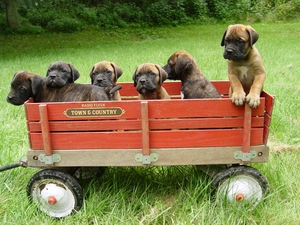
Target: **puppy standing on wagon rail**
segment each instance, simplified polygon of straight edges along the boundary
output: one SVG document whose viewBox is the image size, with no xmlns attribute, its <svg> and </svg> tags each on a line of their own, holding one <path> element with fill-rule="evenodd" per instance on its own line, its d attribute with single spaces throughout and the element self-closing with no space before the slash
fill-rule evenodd
<svg viewBox="0 0 300 225">
<path fill-rule="evenodd" d="M 246 100 L 250 107 L 255 108 L 260 105 L 260 94 L 263 88 L 264 82 L 266 78 L 266 74 L 260 54 L 254 45 L 258 39 L 259 35 L 251 26 L 246 26 L 241 24 L 229 25 L 224 34 L 221 42 L 221 46 L 225 46 L 223 57 L 228 60 L 228 76 L 230 83 L 229 97 L 235 105 L 243 105 Z"/>
</svg>

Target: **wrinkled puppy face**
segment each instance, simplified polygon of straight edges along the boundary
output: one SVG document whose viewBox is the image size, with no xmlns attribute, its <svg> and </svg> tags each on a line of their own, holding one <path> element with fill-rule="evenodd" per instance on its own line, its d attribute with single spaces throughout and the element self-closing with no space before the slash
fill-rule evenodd
<svg viewBox="0 0 300 225">
<path fill-rule="evenodd" d="M 258 35 L 256 31 L 250 26 L 240 25 L 242 24 L 238 24 L 234 25 L 230 25 L 224 33 L 223 36 L 221 43 L 221 46 L 225 46 L 225 49 L 223 55 L 224 58 L 229 60 L 238 61 L 245 59 L 247 55 L 252 47 L 252 46 L 258 39 Z"/>
<path fill-rule="evenodd" d="M 26 101 L 33 95 L 31 85 L 32 74 L 26 71 L 20 71 L 16 73 L 15 72 L 13 79 L 11 83 L 11 88 L 9 93 L 7 96 L 7 102 L 8 102 L 14 105 L 21 105 Z"/>
<path fill-rule="evenodd" d="M 159 65 L 150 63 L 146 63 L 137 67 L 137 68 L 133 76 L 134 86 L 136 89 L 140 94 L 146 94 L 155 92 L 157 88 L 161 86 L 163 82 L 167 79 L 167 74 Z"/>
<path fill-rule="evenodd" d="M 80 75 L 78 71 L 70 64 L 60 61 L 59 61 L 51 64 L 48 69 L 46 76 L 46 85 L 52 87 L 60 87 L 64 86 L 69 83 L 74 83 L 75 80 L 79 78 Z"/>
<path fill-rule="evenodd" d="M 104 61 L 102 61 L 96 64 L 95 64 L 90 73 L 91 82 L 94 86 L 95 85 L 102 87 L 110 87 L 115 85 L 117 81 L 117 80 L 123 73 L 123 72 L 117 65 L 112 62 Z"/>
<path fill-rule="evenodd" d="M 166 65 L 162 68 L 167 72 L 168 75 L 168 79 L 179 80 L 181 80 L 185 79 L 184 73 L 189 71 L 188 70 L 191 68 L 193 62 L 193 58 L 190 54 L 185 51 L 178 51 L 174 53 L 173 53 L 168 60 Z"/>
</svg>

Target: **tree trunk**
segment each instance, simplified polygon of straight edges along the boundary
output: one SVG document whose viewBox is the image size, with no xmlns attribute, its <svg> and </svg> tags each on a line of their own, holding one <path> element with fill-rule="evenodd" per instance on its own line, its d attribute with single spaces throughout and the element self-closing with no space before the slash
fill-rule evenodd
<svg viewBox="0 0 300 225">
<path fill-rule="evenodd" d="M 4 1 L 6 8 L 6 16 L 7 22 L 10 28 L 20 27 L 19 26 L 21 25 L 19 20 L 17 8 L 17 0 L 4 0 Z"/>
</svg>

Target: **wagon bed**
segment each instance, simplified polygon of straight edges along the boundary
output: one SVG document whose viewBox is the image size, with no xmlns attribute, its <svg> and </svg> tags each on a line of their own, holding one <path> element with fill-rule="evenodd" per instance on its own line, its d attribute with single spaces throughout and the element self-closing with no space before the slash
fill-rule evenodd
<svg viewBox="0 0 300 225">
<path fill-rule="evenodd" d="M 35 167 L 43 167 L 48 166 L 61 167 L 126 166 L 161 165 L 203 165 L 226 164 L 246 164 L 250 162 L 268 162 L 269 148 L 267 144 L 274 100 L 274 96 L 263 91 L 261 98 L 261 103 L 259 107 L 251 110 L 248 105 L 238 107 L 234 105 L 228 97 L 229 81 L 212 81 L 214 85 L 222 95 L 222 99 L 180 99 L 181 82 L 164 82 L 163 86 L 171 96 L 171 100 L 137 100 L 137 92 L 130 82 L 118 83 L 123 87 L 120 91 L 123 101 L 106 102 L 70 102 L 48 103 L 35 103 L 31 100 L 25 103 L 25 109 L 30 147 L 27 153 L 28 166 Z"/>
<path fill-rule="evenodd" d="M 122 101 L 105 101 L 36 103 L 30 100 L 25 103 L 25 110 L 29 141 L 27 156 L 18 163 L 0 167 L 0 172 L 20 166 L 42 168 L 30 180 L 27 185 L 27 196 L 39 206 L 40 210 L 52 217 L 61 218 L 76 212 L 82 207 L 84 199 L 83 191 L 78 179 L 78 171 L 86 171 L 93 176 L 95 171 L 108 166 L 131 166 L 196 165 L 213 178 L 210 185 L 213 193 L 229 202 L 246 202 L 255 207 L 269 191 L 267 179 L 256 169 L 245 165 L 251 162 L 268 162 L 269 148 L 267 144 L 274 101 L 274 96 L 262 91 L 259 108 L 251 109 L 247 104 L 239 107 L 234 105 L 228 97 L 229 81 L 214 81 L 213 83 L 223 98 L 218 99 L 180 99 L 181 82 L 166 82 L 162 84 L 171 96 L 170 100 L 137 100 L 137 92 L 131 83 L 123 81 L 121 91 Z"/>
</svg>

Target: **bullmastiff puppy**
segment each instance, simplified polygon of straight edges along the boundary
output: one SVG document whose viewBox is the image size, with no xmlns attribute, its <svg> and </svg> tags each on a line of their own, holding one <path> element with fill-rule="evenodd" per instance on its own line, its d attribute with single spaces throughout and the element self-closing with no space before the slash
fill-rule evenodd
<svg viewBox="0 0 300 225">
<path fill-rule="evenodd" d="M 91 83 L 98 86 L 103 87 L 111 87 L 116 86 L 117 82 L 117 80 L 123 73 L 122 69 L 113 62 L 106 61 L 102 61 L 97 63 L 93 66 L 93 67 L 90 73 Z M 117 91 L 112 95 L 112 100 L 118 101 L 122 99 L 121 98 L 119 91 Z"/>
<path fill-rule="evenodd" d="M 46 82 L 46 78 L 36 74 L 26 71 L 20 71 L 14 74 L 11 84 L 11 88 L 9 93 L 7 96 L 7 101 L 14 105 L 21 105 L 30 98 L 34 98 L 34 102 L 63 102 L 86 101 L 106 101 L 111 100 L 111 95 L 117 90 L 121 89 L 121 86 L 107 87 L 105 88 L 87 84 L 82 84 L 70 83 L 60 88 L 52 87 L 47 86 Z"/>
<path fill-rule="evenodd" d="M 158 64 L 149 63 L 146 63 L 139 65 L 134 73 L 132 78 L 134 82 L 134 86 L 138 92 L 138 99 L 142 100 L 151 99 L 170 99 L 170 97 L 166 90 L 162 87 L 162 83 L 166 80 L 168 75 L 167 74 Z"/>
<path fill-rule="evenodd" d="M 79 78 L 80 74 L 74 66 L 68 63 L 61 61 L 56 61 L 58 62 L 53 62 L 48 68 L 46 75 L 46 82 L 47 86 L 54 87 L 60 87 L 64 86 L 69 83 L 72 83 Z"/>
<path fill-rule="evenodd" d="M 181 80 L 182 84 L 181 94 L 183 99 L 211 98 L 221 98 L 221 96 L 216 89 L 212 83 L 203 75 L 194 59 L 188 52 L 182 50 L 174 53 L 170 56 L 167 63 L 163 68 L 168 74 L 168 79 Z"/>
<path fill-rule="evenodd" d="M 236 105 L 243 105 L 246 101 L 250 107 L 255 108 L 260 105 L 260 95 L 266 78 L 266 74 L 260 54 L 254 45 L 258 39 L 259 35 L 252 27 L 241 24 L 236 24 L 234 25 L 229 25 L 223 35 L 221 46 L 225 46 L 223 57 L 228 60 L 228 76 L 230 83 L 229 95 L 232 101 Z"/>
</svg>

